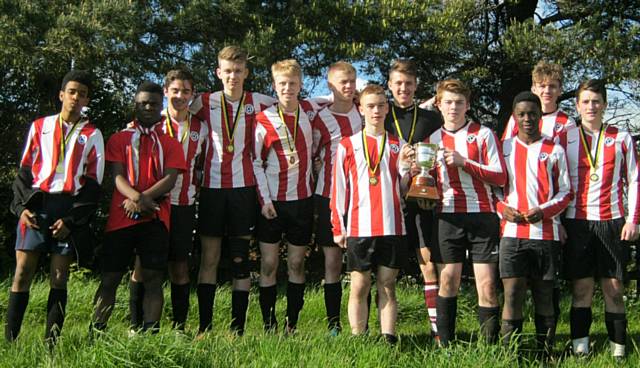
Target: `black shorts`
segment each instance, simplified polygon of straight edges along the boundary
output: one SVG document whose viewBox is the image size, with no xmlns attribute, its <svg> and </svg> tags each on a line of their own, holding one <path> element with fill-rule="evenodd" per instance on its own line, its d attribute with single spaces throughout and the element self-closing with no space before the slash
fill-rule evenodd
<svg viewBox="0 0 640 368">
<path fill-rule="evenodd" d="M 518 239 L 517 238 L 505 237 L 500 240 L 499 260 L 500 278 L 528 278 L 537 280 L 550 281 L 555 280 L 558 266 L 558 254 L 560 245 L 558 241 L 548 240 Z"/>
<path fill-rule="evenodd" d="M 256 224 L 257 204 L 256 187 L 250 187 L 218 189 L 212 188 L 201 188 L 200 192 L 198 222 L 198 230 L 201 235 L 213 237 L 222 237 L 226 235 L 234 237 L 252 235 Z"/>
<path fill-rule="evenodd" d="M 621 231 L 625 223 L 624 217 L 615 220 L 601 221 L 596 221 L 569 219 L 564 219 L 563 223 L 567 232 L 568 238 L 564 248 L 563 258 L 564 262 L 563 272 L 565 277 L 570 280 L 592 277 L 599 278 L 614 278 L 620 280 L 624 280 L 626 276 L 626 266 L 630 258 L 630 248 L 628 242 L 620 240 Z"/>
<path fill-rule="evenodd" d="M 291 201 L 274 201 L 273 204 L 278 217 L 270 220 L 261 215 L 259 216 L 258 225 L 258 241 L 268 243 L 277 243 L 281 241 L 284 233 L 285 238 L 291 245 L 306 246 L 310 244 L 312 232 L 313 212 L 313 197 L 304 199 Z"/>
<path fill-rule="evenodd" d="M 405 209 L 406 240 L 409 250 L 426 247 L 431 249 L 432 243 L 432 236 L 434 224 L 434 216 L 432 210 L 422 210 L 415 201 L 407 201 Z"/>
<path fill-rule="evenodd" d="M 319 195 L 314 195 L 314 201 L 315 213 L 317 217 L 315 233 L 315 241 L 317 245 L 322 246 L 337 247 L 338 245 L 334 243 L 331 220 L 330 199 Z"/>
<path fill-rule="evenodd" d="M 67 194 L 55 194 L 41 193 L 42 197 L 41 204 L 35 209 L 29 209 L 36 214 L 36 219 L 39 229 L 31 229 L 18 223 L 15 250 L 30 251 L 34 251 L 46 253 L 57 254 L 65 256 L 74 254 L 75 252 L 70 241 L 71 236 L 63 241 L 53 238 L 52 231 L 48 228 L 52 225 L 59 219 L 68 215 L 73 203 L 73 197 Z"/>
<path fill-rule="evenodd" d="M 166 228 L 162 222 L 158 220 L 153 220 L 134 225 L 124 228 L 106 232 L 104 238 L 104 242 L 101 253 L 99 256 L 102 262 L 102 268 L 103 272 L 125 272 L 132 262 L 134 254 L 139 256 L 142 268 L 153 270 L 165 270 L 167 266 L 169 247 L 169 235 Z"/>
<path fill-rule="evenodd" d="M 347 259 L 347 272 L 358 271 L 362 272 L 367 271 L 371 271 L 374 267 L 383 266 L 394 269 L 402 269 L 406 264 L 408 256 L 408 251 L 402 236 L 382 236 L 378 237 L 351 237 L 347 238 L 347 249 L 346 253 Z"/>
<path fill-rule="evenodd" d="M 180 262 L 187 261 L 192 253 L 193 247 L 193 238 L 195 222 L 195 205 L 171 205 L 171 211 L 170 242 L 169 253 L 168 257 L 169 261 Z"/>
<path fill-rule="evenodd" d="M 499 220 L 496 214 L 492 213 L 441 213 L 436 215 L 437 227 L 433 235 L 434 241 L 431 250 L 431 257 L 433 262 L 442 264 L 461 263 L 465 261 L 468 250 L 473 263 L 498 263 L 499 233 Z"/>
</svg>

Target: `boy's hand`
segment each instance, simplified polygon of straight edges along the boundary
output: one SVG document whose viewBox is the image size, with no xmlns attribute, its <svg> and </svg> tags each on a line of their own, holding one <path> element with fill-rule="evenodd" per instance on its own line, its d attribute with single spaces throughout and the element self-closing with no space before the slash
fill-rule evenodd
<svg viewBox="0 0 640 368">
<path fill-rule="evenodd" d="M 463 167 L 465 165 L 466 159 L 461 154 L 456 151 L 445 149 L 443 155 L 446 164 L 449 166 Z"/>
<path fill-rule="evenodd" d="M 530 209 L 525 216 L 525 220 L 531 224 L 536 223 L 542 220 L 544 215 L 541 209 L 537 207 Z"/>
<path fill-rule="evenodd" d="M 508 206 L 505 206 L 502 216 L 504 217 L 504 219 L 510 222 L 515 223 L 523 222 L 524 221 L 524 217 L 520 212 L 513 208 Z"/>
<path fill-rule="evenodd" d="M 277 213 L 273 205 L 273 203 L 267 203 L 262 207 L 261 212 L 264 217 L 268 219 L 273 219 L 277 217 Z"/>
<path fill-rule="evenodd" d="M 23 224 L 29 228 L 34 229 L 39 229 L 35 213 L 34 213 L 27 209 L 24 209 L 21 214 L 20 217 L 19 221 Z"/>
<path fill-rule="evenodd" d="M 54 222 L 55 223 L 48 228 L 52 230 L 52 234 L 53 238 L 60 240 L 62 240 L 68 237 L 70 233 L 70 231 L 66 225 L 65 226 L 63 219 L 59 219 Z"/>
<path fill-rule="evenodd" d="M 346 241 L 347 239 L 345 235 L 334 235 L 333 238 L 334 243 L 338 245 L 341 248 L 346 248 L 347 246 Z"/>
</svg>

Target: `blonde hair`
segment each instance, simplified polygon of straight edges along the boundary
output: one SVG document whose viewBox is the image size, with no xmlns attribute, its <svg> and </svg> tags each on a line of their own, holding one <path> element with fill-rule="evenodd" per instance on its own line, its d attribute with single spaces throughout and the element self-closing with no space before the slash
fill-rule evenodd
<svg viewBox="0 0 640 368">
<path fill-rule="evenodd" d="M 273 80 L 276 76 L 281 75 L 297 76 L 302 80 L 302 70 L 300 64 L 294 59 L 285 59 L 287 60 L 282 60 L 272 64 L 271 69 Z"/>
<path fill-rule="evenodd" d="M 395 59 L 392 64 L 389 73 L 390 76 L 392 72 L 397 72 L 408 75 L 414 78 L 417 78 L 417 67 L 414 61 L 409 59 Z"/>
<path fill-rule="evenodd" d="M 554 63 L 549 63 L 545 61 L 539 61 L 533 69 L 532 74 L 532 83 L 541 83 L 547 80 L 557 80 L 561 87 L 563 82 L 563 69 L 561 65 Z"/>
<path fill-rule="evenodd" d="M 248 52 L 243 48 L 239 46 L 231 45 L 223 48 L 218 54 L 218 61 L 223 60 L 230 61 L 236 63 L 246 63 L 248 59 Z"/>
<path fill-rule="evenodd" d="M 331 64 L 328 69 L 328 74 L 332 74 L 331 73 L 340 71 L 356 75 L 356 70 L 353 66 L 353 65 L 345 61 L 338 61 Z"/>
<path fill-rule="evenodd" d="M 436 103 L 440 102 L 441 99 L 444 92 L 449 92 L 464 95 L 468 103 L 470 101 L 471 91 L 467 85 L 463 82 L 459 80 L 455 79 L 448 79 L 442 81 L 437 84 L 436 89 Z"/>
<path fill-rule="evenodd" d="M 360 93 L 360 99 L 359 97 L 360 103 L 364 97 L 368 95 L 381 95 L 386 96 L 384 88 L 382 86 L 375 84 L 368 84 Z"/>
</svg>

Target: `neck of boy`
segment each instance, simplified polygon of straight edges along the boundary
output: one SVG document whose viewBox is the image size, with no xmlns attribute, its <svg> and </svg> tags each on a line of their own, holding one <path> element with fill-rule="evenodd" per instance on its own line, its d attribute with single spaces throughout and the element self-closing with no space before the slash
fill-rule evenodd
<svg viewBox="0 0 640 368">
<path fill-rule="evenodd" d="M 329 108 L 332 112 L 341 113 L 348 113 L 353 107 L 353 100 L 345 101 L 343 101 L 336 99 L 333 103 Z"/>
<path fill-rule="evenodd" d="M 174 109 L 173 106 L 169 105 L 168 109 L 170 117 L 174 120 L 178 122 L 181 122 L 186 120 L 188 115 L 188 109 L 178 110 Z"/>
<path fill-rule="evenodd" d="M 524 143 L 528 145 L 529 145 L 537 141 L 542 138 L 541 133 L 538 131 L 534 133 L 530 134 L 527 133 L 523 131 L 518 131 L 518 139 Z"/>
<path fill-rule="evenodd" d="M 583 120 L 581 124 L 584 129 L 590 132 L 599 132 L 603 124 L 601 119 L 596 119 L 598 120 L 590 121 L 585 121 Z"/>
<path fill-rule="evenodd" d="M 295 113 L 298 108 L 299 103 L 297 99 L 296 99 L 292 101 L 279 101 L 280 108 L 281 108 L 283 112 L 290 113 Z"/>
<path fill-rule="evenodd" d="M 542 113 L 545 114 L 549 114 L 555 112 L 558 108 L 558 107 L 557 103 L 551 103 L 547 104 L 543 104 L 542 107 Z"/>
<path fill-rule="evenodd" d="M 445 121 L 443 125 L 443 128 L 448 131 L 456 131 L 463 127 L 466 123 L 466 119 L 462 119 L 458 121 Z"/>
<path fill-rule="evenodd" d="M 384 134 L 385 130 L 383 125 L 380 125 L 367 123 L 365 127 L 365 133 L 370 136 L 379 136 L 383 134 Z"/>
<path fill-rule="evenodd" d="M 79 112 L 71 112 L 63 110 L 60 112 L 60 116 L 64 122 L 72 124 L 80 120 L 81 116 Z"/>
<path fill-rule="evenodd" d="M 244 92 L 242 88 L 234 89 L 227 89 L 225 88 L 223 92 L 226 100 L 230 102 L 234 102 L 240 100 Z"/>
<path fill-rule="evenodd" d="M 412 99 L 405 103 L 404 104 L 398 101 L 394 98 L 393 100 L 393 104 L 396 106 L 405 109 L 403 108 L 407 108 L 413 105 L 414 104 L 413 99 Z"/>
</svg>

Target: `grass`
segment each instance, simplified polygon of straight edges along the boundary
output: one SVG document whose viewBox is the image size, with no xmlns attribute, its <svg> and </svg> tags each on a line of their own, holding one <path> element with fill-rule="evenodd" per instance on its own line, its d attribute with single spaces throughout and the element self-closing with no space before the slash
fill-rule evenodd
<svg viewBox="0 0 640 368">
<path fill-rule="evenodd" d="M 228 332 L 230 317 L 230 289 L 226 285 L 217 292 L 214 320 L 214 331 L 201 341 L 194 341 L 193 336 L 197 328 L 197 302 L 194 292 L 191 297 L 191 306 L 186 334 L 179 334 L 169 328 L 170 304 L 165 302 L 162 331 L 157 335 L 139 335 L 128 338 L 128 290 L 124 284 L 119 288 L 117 304 L 107 331 L 94 341 L 88 341 L 87 334 L 92 308 L 91 301 L 97 286 L 97 280 L 74 273 L 69 285 L 68 313 L 61 339 L 54 352 L 50 353 L 43 341 L 48 283 L 40 279 L 32 286 L 30 302 L 19 339 L 13 344 L 0 342 L 0 367 L 236 367 L 240 366 L 261 367 L 528 367 L 541 365 L 530 349 L 534 346 L 532 319 L 525 320 L 525 331 L 519 351 L 486 345 L 476 339 L 477 325 L 473 289 L 466 286 L 459 301 L 458 334 L 460 341 L 450 348 L 444 350 L 435 348 L 428 333 L 427 318 L 420 286 L 404 280 L 399 288 L 399 324 L 400 344 L 390 347 L 379 339 L 377 324 L 372 316 L 371 323 L 374 333 L 365 337 L 352 337 L 347 331 L 346 303 L 349 289 L 345 287 L 342 321 L 346 331 L 337 337 L 327 336 L 323 295 L 321 287 L 308 287 L 297 333 L 293 336 L 265 335 L 262 331 L 260 310 L 257 301 L 257 292 L 252 291 L 246 336 L 236 337 Z M 594 353 L 587 360 L 559 354 L 569 344 L 568 329 L 568 297 L 565 296 L 556 346 L 559 358 L 549 365 L 565 367 L 609 367 L 615 365 L 609 354 L 601 300 L 595 304 L 592 334 L 595 338 Z M 631 300 L 628 304 L 630 341 L 626 366 L 640 366 L 640 356 L 638 349 L 640 318 L 637 313 L 639 302 Z M 284 318 L 287 303 L 280 289 L 277 308 L 280 323 Z M 8 291 L 0 295 L 0 312 L 3 319 L 6 314 Z M 165 288 L 165 301 L 169 301 L 168 288 Z M 2 284 L 8 290 L 8 282 Z"/>
</svg>

